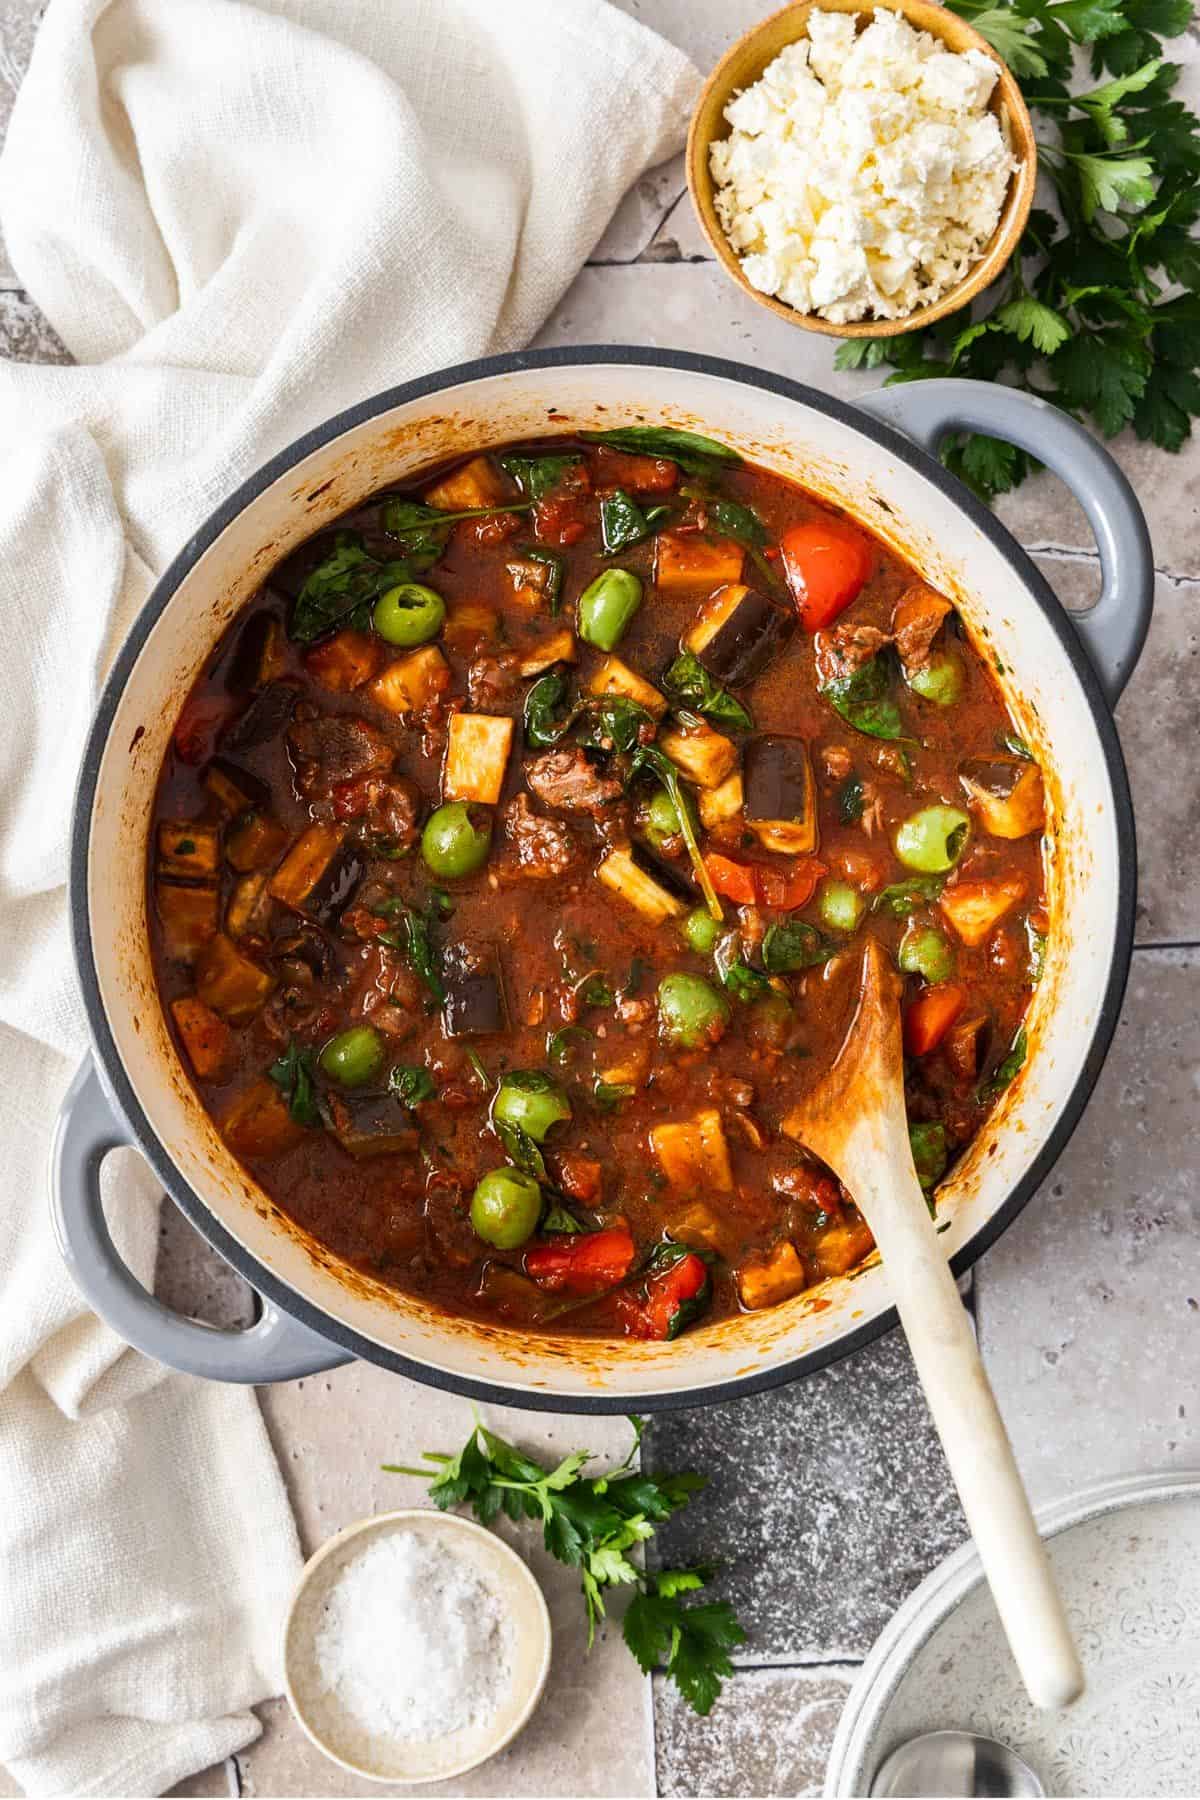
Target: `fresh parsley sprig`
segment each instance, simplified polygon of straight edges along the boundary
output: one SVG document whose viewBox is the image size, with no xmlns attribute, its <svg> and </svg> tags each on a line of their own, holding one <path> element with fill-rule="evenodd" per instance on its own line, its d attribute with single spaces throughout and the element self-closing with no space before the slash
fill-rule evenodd
<svg viewBox="0 0 1200 1800">
<path fill-rule="evenodd" d="M 1058 214 L 1035 208 L 1006 276 L 976 307 L 968 324 L 958 317 L 886 340 L 849 340 L 835 355 L 837 368 L 891 366 L 889 383 L 950 374 L 1015 383 L 1092 423 L 1107 437 L 1130 425 L 1139 437 L 1176 452 L 1187 439 L 1200 406 L 1200 245 L 1191 228 L 1200 216 L 1200 121 L 1172 94 L 1182 68 L 1163 59 L 1163 41 L 1183 34 L 1191 20 L 1191 0 L 947 0 L 1007 60 L 1037 121 L 1040 165 L 1052 187 Z M 943 460 L 986 500 L 1016 487 L 1036 465 L 1028 453 L 986 435 L 958 434 L 943 447 Z M 1088 50 L 1095 86 L 1076 93 L 1069 86 L 1078 50 Z"/>
<path fill-rule="evenodd" d="M 426 1469 L 386 1464 L 384 1470 L 429 1480 L 431 1500 L 442 1510 L 468 1504 L 482 1523 L 491 1525 L 502 1512 L 513 1521 L 540 1520 L 547 1552 L 579 1573 L 587 1613 L 590 1648 L 598 1622 L 605 1616 L 607 1590 L 622 1587 L 633 1589 L 623 1620 L 624 1641 L 645 1673 L 661 1666 L 696 1713 L 706 1716 L 720 1694 L 723 1679 L 732 1673 L 730 1652 L 745 1641 L 745 1633 L 729 1603 L 694 1600 L 715 1572 L 710 1566 L 647 1572 L 630 1561 L 630 1553 L 653 1537 L 658 1525 L 684 1506 L 706 1483 L 695 1471 L 657 1477 L 632 1468 L 645 1422 L 634 1416 L 634 1441 L 624 1462 L 606 1475 L 584 1476 L 591 1452 L 575 1451 L 548 1469 L 478 1423 L 456 1456 L 425 1452 Z"/>
</svg>

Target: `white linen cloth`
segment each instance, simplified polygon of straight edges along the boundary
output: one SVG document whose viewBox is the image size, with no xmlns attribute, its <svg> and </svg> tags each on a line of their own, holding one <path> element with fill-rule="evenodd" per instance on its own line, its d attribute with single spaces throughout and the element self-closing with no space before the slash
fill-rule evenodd
<svg viewBox="0 0 1200 1800">
<path fill-rule="evenodd" d="M 305 428 L 372 391 L 464 358 L 523 345 L 562 294 L 630 183 L 678 149 L 698 78 L 682 55 L 599 0 L 50 0 L 0 163 L 0 222 L 19 277 L 80 367 L 0 365 L 0 1411 L 0 1758 L 28 1793 L 154 1794 L 258 1735 L 250 1705 L 279 1689 L 278 1624 L 300 1554 L 286 1498 L 253 1394 L 170 1376 L 124 1347 L 82 1306 L 60 1264 L 47 1223 L 44 1169 L 56 1103 L 86 1044 L 66 939 L 64 889 L 70 792 L 100 678 L 155 574 L 229 489 Z M 111 1193 L 114 1228 L 144 1278 L 153 1270 L 156 1195 L 130 1155 Z"/>
</svg>

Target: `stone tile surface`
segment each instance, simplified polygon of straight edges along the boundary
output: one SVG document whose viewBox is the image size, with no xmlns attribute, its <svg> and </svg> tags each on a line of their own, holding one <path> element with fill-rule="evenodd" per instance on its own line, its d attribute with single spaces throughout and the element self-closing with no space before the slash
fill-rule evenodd
<svg viewBox="0 0 1200 1800">
<path fill-rule="evenodd" d="M 655 1677 L 655 1720 L 659 1793 L 663 1796 L 799 1796 L 819 1794 L 836 1724 L 856 1669 L 834 1665 L 815 1669 L 787 1668 L 741 1671 L 728 1683 L 711 1716 L 699 1720 L 681 1701 L 672 1685 Z"/>
<path fill-rule="evenodd" d="M 233 1758 L 193 1775 L 169 1790 L 168 1800 L 237 1800 L 240 1793 L 238 1771 Z"/>
<path fill-rule="evenodd" d="M 644 1461 L 655 1470 L 698 1468 L 710 1476 L 710 1488 L 660 1531 L 656 1543 L 666 1564 L 724 1559 L 714 1589 L 735 1602 L 749 1637 L 737 1660 L 749 1663 L 860 1659 L 906 1594 L 965 1536 L 965 1525 L 903 1341 L 894 1333 L 852 1358 L 769 1394 L 707 1408 L 657 1415 L 644 1439 Z"/>
<path fill-rule="evenodd" d="M 587 1654 L 584 1610 L 576 1575 L 548 1557 L 534 1528 L 500 1526 L 530 1563 L 550 1604 L 555 1648 L 549 1684 L 539 1712 L 513 1746 L 494 1761 L 456 1783 L 422 1790 L 463 1795 L 649 1795 L 655 1790 L 649 1685 L 625 1648 L 617 1626 L 607 1628 Z M 354 1364 L 325 1375 L 263 1391 L 264 1412 L 285 1474 L 306 1553 L 359 1517 L 425 1502 L 424 1484 L 380 1471 L 383 1461 L 414 1462 L 424 1450 L 457 1450 L 471 1426 L 472 1406 L 365 1365 Z M 244 1793 L 261 1795 L 368 1794 L 387 1790 L 342 1774 L 312 1747 L 281 1702 L 263 1707 L 264 1737 L 237 1758 Z M 555 1459 L 571 1449 L 590 1447 L 605 1461 L 620 1461 L 629 1445 L 629 1426 L 621 1419 L 557 1417 L 489 1407 L 483 1411 L 487 1424 L 542 1458 Z M 620 1730 L 605 1734 L 605 1755 L 596 1755 L 597 1721 L 620 1720 Z"/>
<path fill-rule="evenodd" d="M 1197 1134 L 1197 1094 L 1200 1089 L 1200 954 L 1182 951 L 1138 951 L 1115 1043 L 1086 1114 L 1048 1183 L 976 1268 L 976 1311 L 984 1354 L 1023 1469 L 1037 1500 L 1053 1498 L 1123 1472 L 1195 1468 L 1200 1462 L 1200 1144 Z"/>
</svg>

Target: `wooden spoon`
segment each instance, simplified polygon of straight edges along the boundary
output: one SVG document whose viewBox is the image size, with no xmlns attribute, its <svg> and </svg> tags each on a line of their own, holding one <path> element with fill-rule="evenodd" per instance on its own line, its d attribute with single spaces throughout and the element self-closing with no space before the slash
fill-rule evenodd
<svg viewBox="0 0 1200 1800">
<path fill-rule="evenodd" d="M 843 1181 L 875 1236 L 899 1316 L 1007 1638 L 1032 1703 L 1045 1708 L 1065 1707 L 1083 1691 L 1083 1675 L 1013 1453 L 970 1326 L 912 1163 L 904 1098 L 898 979 L 877 939 L 867 942 L 857 1006 L 847 1037 L 829 1073 L 783 1121 L 783 1131 L 822 1159 Z"/>
</svg>

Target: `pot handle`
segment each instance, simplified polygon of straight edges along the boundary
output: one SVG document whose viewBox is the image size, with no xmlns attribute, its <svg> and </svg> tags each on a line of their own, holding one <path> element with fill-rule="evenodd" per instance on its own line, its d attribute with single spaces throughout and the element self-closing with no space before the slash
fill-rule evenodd
<svg viewBox="0 0 1200 1800">
<path fill-rule="evenodd" d="M 1098 601 L 1085 613 L 1068 613 L 1110 702 L 1114 706 L 1135 666 L 1150 624 L 1154 591 L 1153 554 L 1145 516 L 1129 482 L 1107 450 L 1088 431 L 1058 407 L 1035 396 L 1002 386 L 964 379 L 933 379 L 882 389 L 856 401 L 857 406 L 894 427 L 935 456 L 946 435 L 967 429 L 1003 439 L 1031 453 L 1062 479 L 1083 508 L 1097 542 L 1103 580 Z"/>
<path fill-rule="evenodd" d="M 132 1135 L 108 1100 L 90 1056 L 75 1076 L 61 1106 L 52 1143 L 50 1177 L 52 1219 L 59 1247 L 70 1273 L 87 1302 L 116 1333 L 137 1350 L 179 1372 L 229 1382 L 266 1384 L 314 1374 L 352 1360 L 346 1351 L 304 1326 L 263 1296 L 258 1321 L 244 1330 L 221 1330 L 172 1312 L 143 1288 L 118 1255 L 103 1214 L 99 1181 L 101 1163 L 112 1149 L 135 1144 Z"/>
</svg>

